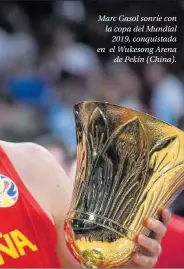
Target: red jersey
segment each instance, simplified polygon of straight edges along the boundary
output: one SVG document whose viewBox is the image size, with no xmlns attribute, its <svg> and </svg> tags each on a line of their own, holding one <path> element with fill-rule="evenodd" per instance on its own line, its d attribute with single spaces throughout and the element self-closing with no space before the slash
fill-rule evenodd
<svg viewBox="0 0 184 269">
<path fill-rule="evenodd" d="M 168 227 L 168 230 L 162 242 L 162 253 L 155 268 L 184 268 L 184 219 L 180 217 L 176 216 L 172 216 L 171 221 Z"/>
<path fill-rule="evenodd" d="M 20 267 L 23 268 L 59 268 L 60 266 L 56 251 L 57 234 L 54 226 L 52 222 L 35 200 L 29 191 L 25 186 L 2 148 L 0 146 L 0 267 L 5 268 L 9 267 L 14 268 Z"/>
</svg>

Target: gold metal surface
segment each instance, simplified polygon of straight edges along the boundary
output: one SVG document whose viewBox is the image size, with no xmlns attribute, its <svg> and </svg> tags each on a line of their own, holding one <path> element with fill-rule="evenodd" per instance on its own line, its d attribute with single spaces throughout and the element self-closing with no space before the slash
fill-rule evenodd
<svg viewBox="0 0 184 269">
<path fill-rule="evenodd" d="M 159 209 L 169 205 L 184 186 L 184 133 L 178 129 L 146 114 L 106 103 L 89 101 L 78 104 L 74 107 L 76 121 L 77 143 L 77 169 L 72 201 L 69 213 L 65 222 L 65 232 L 67 244 L 74 256 L 85 266 L 89 268 L 104 268 L 117 267 L 130 261 L 132 253 L 137 249 L 135 238 L 137 234 L 142 233 L 149 235 L 150 231 L 145 228 L 144 220 L 149 217 L 159 218 Z"/>
</svg>

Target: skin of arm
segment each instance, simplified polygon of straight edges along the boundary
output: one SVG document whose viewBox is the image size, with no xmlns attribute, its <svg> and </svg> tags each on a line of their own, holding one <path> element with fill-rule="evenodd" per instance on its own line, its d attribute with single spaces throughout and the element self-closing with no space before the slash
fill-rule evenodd
<svg viewBox="0 0 184 269">
<path fill-rule="evenodd" d="M 72 255 L 69 250 L 65 242 L 64 233 L 64 221 L 68 212 L 72 196 L 73 188 L 71 181 L 68 177 L 65 172 L 59 164 L 51 154 L 44 148 L 40 146 L 33 144 L 34 149 L 32 153 L 38 161 L 39 165 L 39 170 L 38 180 L 43 182 L 40 186 L 44 184 L 44 188 L 48 190 L 50 198 L 49 202 L 52 221 L 53 221 L 58 235 L 57 250 L 60 262 L 63 268 L 81 268 L 81 266 L 78 262 Z"/>
</svg>

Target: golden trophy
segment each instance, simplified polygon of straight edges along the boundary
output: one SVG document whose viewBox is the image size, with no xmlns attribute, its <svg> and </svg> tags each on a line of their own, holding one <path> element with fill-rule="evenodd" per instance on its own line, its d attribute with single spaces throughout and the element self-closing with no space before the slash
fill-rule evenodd
<svg viewBox="0 0 184 269">
<path fill-rule="evenodd" d="M 76 122 L 77 144 L 77 168 L 72 201 L 64 226 L 67 245 L 74 256 L 85 268 L 108 268 L 121 266 L 131 261 L 132 253 L 138 249 L 135 238 L 137 234 L 143 233 L 149 237 L 150 231 L 144 226 L 144 220 L 150 217 L 159 218 L 160 209 L 168 206 L 182 189 L 184 185 L 184 133 L 178 129 L 147 114 L 103 102 L 88 101 L 75 105 L 74 110 Z"/>
</svg>

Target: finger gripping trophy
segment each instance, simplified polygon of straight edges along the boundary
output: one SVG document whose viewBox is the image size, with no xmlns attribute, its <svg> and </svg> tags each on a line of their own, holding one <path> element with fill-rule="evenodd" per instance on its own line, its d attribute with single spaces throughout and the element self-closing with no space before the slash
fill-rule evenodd
<svg viewBox="0 0 184 269">
<path fill-rule="evenodd" d="M 76 123 L 77 143 L 77 169 L 72 201 L 64 226 L 67 245 L 72 253 L 81 263 L 85 268 L 105 268 L 116 267 L 130 262 L 132 253 L 138 249 L 135 239 L 137 234 L 143 233 L 149 237 L 150 231 L 144 227 L 144 220 L 149 217 L 159 218 L 159 210 L 169 205 L 184 186 L 184 133 L 178 129 L 144 113 L 106 103 L 89 101 L 75 105 L 74 110 Z"/>
</svg>

